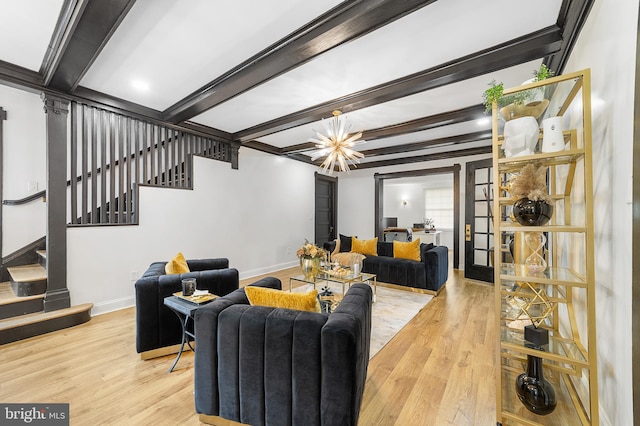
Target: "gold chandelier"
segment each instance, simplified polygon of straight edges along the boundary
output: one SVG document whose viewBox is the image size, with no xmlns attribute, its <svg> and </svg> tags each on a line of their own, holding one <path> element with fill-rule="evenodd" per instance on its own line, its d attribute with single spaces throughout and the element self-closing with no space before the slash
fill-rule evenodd
<svg viewBox="0 0 640 426">
<path fill-rule="evenodd" d="M 324 174 L 332 174 L 337 163 L 339 167 L 340 171 L 350 173 L 349 164 L 356 168 L 355 164 L 360 162 L 359 159 L 364 158 L 364 154 L 354 150 L 352 147 L 365 141 L 357 141 L 362 135 L 361 131 L 351 135 L 347 134 L 350 130 L 346 119 L 340 119 L 341 111 L 333 111 L 333 117 L 326 124 L 327 135 L 326 136 L 314 130 L 318 137 L 309 139 L 310 142 L 315 142 L 320 150 L 310 157 L 312 161 L 325 155 L 327 156 L 320 166 Z"/>
</svg>

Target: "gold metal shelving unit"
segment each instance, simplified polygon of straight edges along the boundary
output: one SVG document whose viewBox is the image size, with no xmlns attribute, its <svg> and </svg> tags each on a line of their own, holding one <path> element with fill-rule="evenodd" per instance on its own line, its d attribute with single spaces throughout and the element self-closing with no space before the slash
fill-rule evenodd
<svg viewBox="0 0 640 426">
<path fill-rule="evenodd" d="M 494 221 L 494 241 L 522 240 L 527 232 L 543 232 L 546 236 L 545 259 L 549 265 L 543 272 L 531 273 L 524 264 L 525 252 L 505 259 L 504 250 L 495 250 L 495 316 L 498 328 L 496 416 L 498 424 L 551 425 L 598 425 L 595 295 L 595 281 L 591 128 L 590 69 L 580 71 L 503 91 L 505 96 L 532 90 L 544 90 L 550 105 L 538 120 L 539 128 L 546 117 L 563 116 L 565 149 L 559 152 L 541 153 L 542 128 L 535 154 L 517 157 L 505 157 L 503 149 L 503 125 L 499 117 L 499 105 L 493 104 L 493 119 Z M 554 204 L 554 212 L 550 222 L 543 226 L 523 226 L 509 219 L 514 200 L 503 187 L 507 179 L 529 163 L 547 166 L 549 193 Z M 517 376 L 526 371 L 527 354 L 542 358 L 545 377 L 554 387 L 558 405 L 552 413 L 543 416 L 530 412 L 517 398 L 515 382 Z M 551 307 L 551 313 L 539 327 L 549 330 L 549 342 L 542 351 L 525 346 L 524 326 L 532 323 L 514 301 L 531 299 L 530 287 L 543 292 Z"/>
</svg>

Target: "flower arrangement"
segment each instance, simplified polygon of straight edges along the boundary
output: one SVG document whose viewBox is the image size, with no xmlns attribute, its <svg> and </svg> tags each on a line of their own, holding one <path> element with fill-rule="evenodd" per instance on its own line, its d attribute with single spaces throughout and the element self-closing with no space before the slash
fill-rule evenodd
<svg viewBox="0 0 640 426">
<path fill-rule="evenodd" d="M 322 249 L 315 245 L 316 244 L 309 243 L 309 241 L 305 239 L 305 243 L 302 247 L 298 249 L 296 253 L 297 257 L 302 258 L 309 259 L 318 258 L 322 259 L 326 257 L 326 252 Z"/>
<path fill-rule="evenodd" d="M 424 221 L 424 226 L 425 230 L 434 229 L 435 229 L 435 223 L 434 219 L 430 218 L 425 218 Z"/>
<path fill-rule="evenodd" d="M 518 199 L 523 198 L 527 198 L 533 201 L 543 201 L 549 203 L 550 199 L 547 189 L 547 167 L 543 166 L 538 166 L 531 163 L 523 167 L 518 174 L 510 180 L 507 190 L 514 198 Z"/>
</svg>

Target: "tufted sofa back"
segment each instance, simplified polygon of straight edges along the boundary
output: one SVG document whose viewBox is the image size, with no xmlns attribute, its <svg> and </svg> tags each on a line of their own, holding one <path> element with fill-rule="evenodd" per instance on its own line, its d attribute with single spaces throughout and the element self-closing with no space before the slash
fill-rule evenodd
<svg viewBox="0 0 640 426">
<path fill-rule="evenodd" d="M 372 297 L 371 288 L 365 284 L 355 284 L 349 290 L 338 308 L 331 315 L 249 305 L 245 303 L 232 303 L 219 299 L 198 310 L 196 314 L 196 333 L 198 345 L 195 356 L 195 391 L 197 412 L 251 425 L 288 424 L 301 426 L 326 425 L 356 425 L 365 385 L 369 357 Z"/>
</svg>

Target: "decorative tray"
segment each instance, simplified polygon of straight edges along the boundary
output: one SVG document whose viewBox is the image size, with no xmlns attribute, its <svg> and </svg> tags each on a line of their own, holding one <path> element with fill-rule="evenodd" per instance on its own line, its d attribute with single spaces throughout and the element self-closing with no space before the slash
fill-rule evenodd
<svg viewBox="0 0 640 426">
<path fill-rule="evenodd" d="M 196 291 L 193 295 L 189 296 L 183 296 L 182 292 L 173 293 L 173 295 L 189 302 L 197 304 L 202 304 L 207 303 L 219 297 L 217 295 L 206 292 L 200 292 Z"/>
</svg>

